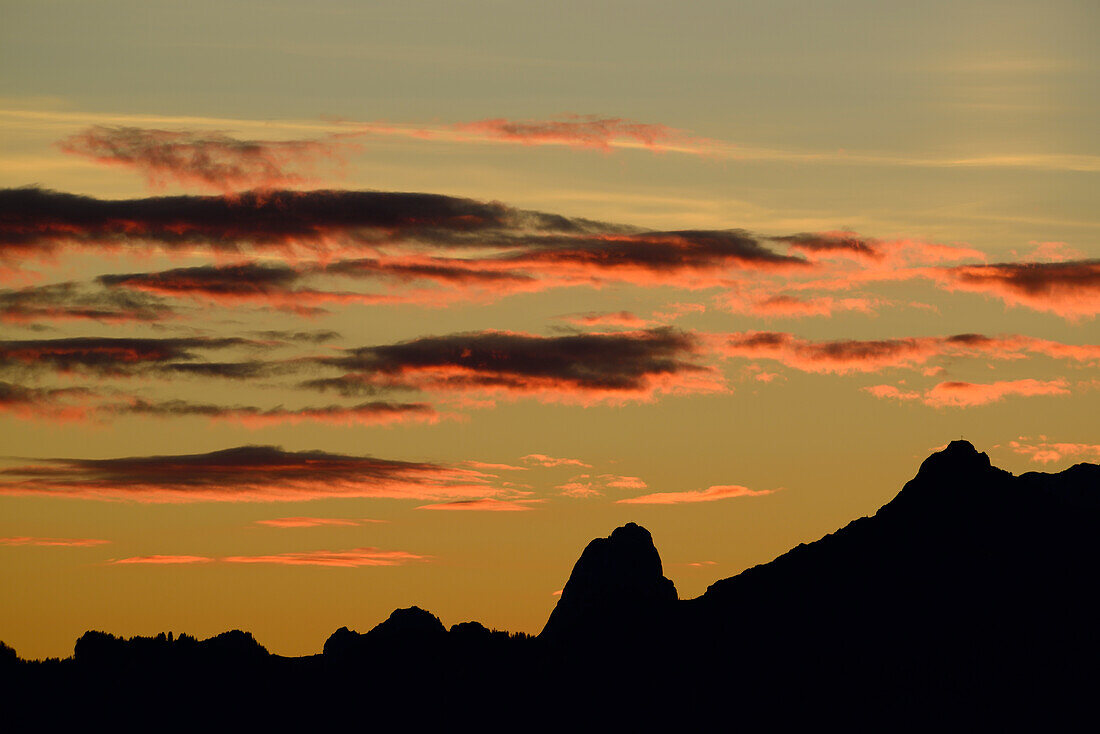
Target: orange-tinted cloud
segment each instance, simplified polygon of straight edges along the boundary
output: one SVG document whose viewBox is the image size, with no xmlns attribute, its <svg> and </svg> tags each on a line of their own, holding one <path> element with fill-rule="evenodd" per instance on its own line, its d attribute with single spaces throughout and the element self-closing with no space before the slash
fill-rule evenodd
<svg viewBox="0 0 1100 734">
<path fill-rule="evenodd" d="M 481 511 L 502 512 L 525 511 L 536 509 L 530 505 L 540 500 L 500 500 L 492 498 L 482 498 L 478 499 L 460 500 L 419 506 L 417 509 L 453 511 Z"/>
<path fill-rule="evenodd" d="M 778 490 L 754 490 L 738 485 L 717 485 L 701 490 L 655 493 L 618 500 L 617 503 L 632 504 L 674 504 L 708 502 L 743 497 L 761 496 L 773 493 Z"/>
<path fill-rule="evenodd" d="M 710 340 L 717 352 L 725 356 L 772 360 L 802 371 L 825 373 L 877 372 L 889 368 L 912 368 L 920 366 L 937 357 L 975 357 L 1012 360 L 1034 354 L 1092 364 L 1100 359 L 1100 345 L 1072 345 L 1020 335 L 987 336 L 978 334 L 961 334 L 944 337 L 912 337 L 876 340 L 856 340 L 852 339 L 815 341 L 805 340 L 783 332 L 764 332 L 756 331 L 710 336 Z"/>
<path fill-rule="evenodd" d="M 247 446 L 202 454 L 136 457 L 113 459 L 43 459 L 34 464 L 0 470 L 0 495 L 56 496 L 161 503 L 212 501 L 296 501 L 340 497 L 361 497 L 429 500 L 462 499 L 515 494 L 492 484 L 489 476 L 473 470 L 423 462 L 405 462 L 311 451 L 288 452 L 272 446 Z"/>
<path fill-rule="evenodd" d="M 256 304 L 311 315 L 319 310 L 321 304 L 378 304 L 396 302 L 396 297 L 379 294 L 319 290 L 298 285 L 305 277 L 305 272 L 287 265 L 270 263 L 245 263 L 228 265 L 210 265 L 175 269 L 161 272 L 104 275 L 97 278 L 98 282 L 113 289 L 127 289 L 165 296 L 200 298 L 224 305 L 234 305 L 242 303 Z"/>
<path fill-rule="evenodd" d="M 94 394 L 86 388 L 36 388 L 0 381 L 0 413 L 7 413 L 23 419 L 42 419 L 58 421 L 79 421 L 87 419 L 90 412 L 86 402 Z"/>
<path fill-rule="evenodd" d="M 401 343 L 348 350 L 341 356 L 317 359 L 318 363 L 347 370 L 343 377 L 307 381 L 304 385 L 318 389 L 336 389 L 346 394 L 383 388 L 457 392 L 476 392 L 507 397 L 533 397 L 544 401 L 587 404 L 649 399 L 662 392 L 715 392 L 723 389 L 721 378 L 714 370 L 692 361 L 698 351 L 696 341 L 691 335 L 665 328 L 644 331 L 578 334 L 550 337 L 511 332 L 485 331 L 437 337 L 425 337 Z"/>
<path fill-rule="evenodd" d="M 797 235 L 774 237 L 774 241 L 785 242 L 794 250 L 804 253 L 812 260 L 825 260 L 836 259 L 853 261 L 870 270 L 885 271 L 917 265 L 932 265 L 963 260 L 985 260 L 986 254 L 966 245 L 935 243 L 908 238 L 885 240 L 866 237 L 850 231 L 807 233 Z"/>
<path fill-rule="evenodd" d="M 562 496 L 577 498 L 588 498 L 602 496 L 603 492 L 599 487 L 597 482 L 592 480 L 588 475 L 582 475 L 581 477 L 577 477 L 568 482 L 556 487 Z"/>
<path fill-rule="evenodd" d="M 1068 319 L 1077 319 L 1094 316 L 1100 312 L 1100 260 L 1077 260 L 1079 261 L 1006 263 L 956 267 L 937 272 L 937 278 L 946 289 L 983 293 L 1000 298 L 1008 305 L 1025 307 L 1038 311 L 1053 313 Z"/>
<path fill-rule="evenodd" d="M 588 148 L 609 152 L 616 147 L 640 147 L 655 151 L 668 150 L 702 142 L 688 137 L 682 131 L 659 124 L 642 123 L 620 118 L 603 118 L 591 115 L 571 115 L 555 120 L 510 120 L 502 118 L 487 119 L 452 125 L 455 130 L 474 134 L 480 137 L 529 145 L 564 145 L 576 148 Z"/>
<path fill-rule="evenodd" d="M 1000 401 L 1009 396 L 1060 396 L 1070 394 L 1069 384 L 1065 379 L 1041 380 L 1028 378 L 1008 381 L 998 381 L 991 383 L 976 383 L 957 381 L 944 381 L 921 393 L 913 390 L 901 389 L 888 385 L 871 386 L 863 389 L 876 397 L 895 399 L 905 401 L 918 401 L 933 407 L 972 407 Z"/>
<path fill-rule="evenodd" d="M 386 521 L 364 518 L 351 519 L 345 518 L 288 517 L 287 517 L 264 520 L 256 520 L 255 524 L 278 528 L 300 528 L 330 526 L 357 526 L 372 523 L 382 523 Z"/>
<path fill-rule="evenodd" d="M 1038 441 L 1031 441 L 1023 437 L 1018 440 L 1010 441 L 1008 445 L 1014 452 L 1028 457 L 1031 461 L 1044 464 L 1060 461 L 1064 459 L 1074 459 L 1091 460 L 1100 459 L 1100 444 L 1057 442 L 1047 441 L 1045 436 L 1040 436 Z"/>
<path fill-rule="evenodd" d="M 567 458 L 558 458 L 552 457 L 542 454 L 530 454 L 520 458 L 524 462 L 537 465 L 542 467 L 553 468 L 565 466 L 572 466 L 585 468 L 589 468 L 592 466 L 577 459 Z"/>
<path fill-rule="evenodd" d="M 154 402 L 136 399 L 128 403 L 105 406 L 99 410 L 99 415 L 144 415 L 160 417 L 198 417 L 237 422 L 253 428 L 279 424 L 295 424 L 303 422 L 326 423 L 336 425 L 384 425 L 413 422 L 437 422 L 441 416 L 427 403 L 399 403 L 376 401 L 350 406 L 333 405 L 292 409 L 280 407 L 265 409 L 252 406 L 228 406 L 195 403 L 179 400 Z"/>
<path fill-rule="evenodd" d="M 649 321 L 643 319 L 628 311 L 621 311 L 617 312 L 593 312 L 564 315 L 558 318 L 578 326 L 586 327 L 601 326 L 621 327 L 634 329 L 645 328 L 650 325 Z"/>
<path fill-rule="evenodd" d="M 9 370 L 73 372 L 78 371 L 109 375 L 120 375 L 156 369 L 177 362 L 187 362 L 198 359 L 197 353 L 204 350 L 217 350 L 240 346 L 260 346 L 256 341 L 239 338 L 140 338 L 79 337 L 66 339 L 0 341 L 0 370 Z"/>
<path fill-rule="evenodd" d="M 65 152 L 83 156 L 104 164 L 126 167 L 141 173 L 152 188 L 162 188 L 170 182 L 185 186 L 228 193 L 245 189 L 267 189 L 308 183 L 311 177 L 294 171 L 300 169 L 311 172 L 319 160 L 338 162 L 350 143 L 345 139 L 269 141 L 239 139 L 220 133 L 204 133 L 125 127 L 95 126 L 59 141 L 58 145 Z"/>
<path fill-rule="evenodd" d="M 171 565 L 188 564 L 209 563 L 214 561 L 215 559 L 209 557 L 190 555 L 148 555 L 125 558 L 108 562 L 113 565 L 133 565 L 138 564 L 161 565 Z"/>
<path fill-rule="evenodd" d="M 91 292 L 74 283 L 68 282 L 41 286 L 28 287 L 16 290 L 0 290 L 0 321 L 23 324 L 45 321 L 76 320 L 88 320 L 110 323 L 133 321 L 158 321 L 171 317 L 173 313 L 163 300 L 150 295 L 113 291 Z"/>
<path fill-rule="evenodd" d="M 718 301 L 727 309 L 735 313 L 747 314 L 767 318 L 786 318 L 827 317 L 839 312 L 852 311 L 872 315 L 882 303 L 881 299 L 865 297 L 839 298 L 828 296 L 820 296 L 804 298 L 783 294 L 774 295 L 742 296 L 736 288 L 718 297 Z"/>
<path fill-rule="evenodd" d="M 340 551 L 319 551 L 248 556 L 230 556 L 219 559 L 223 562 L 243 564 L 266 564 L 300 566 L 349 567 L 378 566 L 395 566 L 415 562 L 422 562 L 430 560 L 430 556 L 421 555 L 400 551 L 391 551 L 368 547 Z"/>
<path fill-rule="evenodd" d="M 598 477 L 607 487 L 621 489 L 644 489 L 648 487 L 647 483 L 641 479 L 637 477 L 606 474 L 602 474 Z"/>
<path fill-rule="evenodd" d="M 630 229 L 609 224 L 511 208 L 504 205 L 431 194 L 335 190 L 246 192 L 233 197 L 199 196 L 154 197 L 122 200 L 106 200 L 33 188 L 0 189 L 0 260 L 15 261 L 70 246 L 109 252 L 123 247 L 138 250 L 199 250 L 236 255 L 245 252 L 307 253 L 376 252 L 379 247 L 394 243 L 419 244 L 449 247 L 517 246 L 509 239 L 551 233 L 566 235 L 625 232 Z"/>
<path fill-rule="evenodd" d="M 11 546 L 19 546 L 28 545 L 32 546 L 87 547 L 109 544 L 111 541 L 99 539 L 70 538 L 33 537 L 27 536 L 0 538 L 0 545 Z"/>
</svg>

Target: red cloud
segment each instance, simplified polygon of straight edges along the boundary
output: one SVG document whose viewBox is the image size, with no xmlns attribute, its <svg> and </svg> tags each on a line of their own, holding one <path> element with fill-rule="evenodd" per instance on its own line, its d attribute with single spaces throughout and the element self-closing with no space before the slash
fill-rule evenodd
<svg viewBox="0 0 1100 734">
<path fill-rule="evenodd" d="M 513 493 L 490 485 L 487 475 L 471 470 L 430 463 L 405 462 L 334 454 L 317 451 L 286 452 L 276 447 L 248 446 L 204 454 L 137 457 L 117 459 L 49 459 L 33 465 L 0 470 L 0 495 L 66 496 L 91 499 L 167 503 L 207 501 L 298 501 L 338 497 L 365 497 L 424 500 L 474 498 Z"/>
<path fill-rule="evenodd" d="M 131 168 L 142 174 L 152 188 L 162 188 L 170 182 L 226 193 L 253 188 L 265 189 L 306 183 L 310 180 L 292 169 L 297 168 L 311 169 L 319 159 L 337 160 L 350 143 L 341 139 L 275 141 L 241 140 L 222 134 L 121 127 L 95 126 L 57 143 L 63 151 L 87 157 L 101 163 Z"/>
<path fill-rule="evenodd" d="M 13 546 L 29 545 L 34 546 L 88 547 L 108 544 L 112 541 L 97 539 L 63 538 L 19 536 L 0 538 L 0 545 Z"/>
<path fill-rule="evenodd" d="M 999 401 L 1009 396 L 1069 395 L 1068 382 L 1063 379 L 1042 381 L 1029 378 L 1009 381 L 998 381 L 991 383 L 975 383 L 956 381 L 941 382 L 923 393 L 910 390 L 904 390 L 888 385 L 879 385 L 863 388 L 867 392 L 879 398 L 889 398 L 906 401 L 918 401 L 933 407 L 971 407 Z"/>
<path fill-rule="evenodd" d="M 226 563 L 291 565 L 296 566 L 356 567 L 369 566 L 395 566 L 413 562 L 430 560 L 430 556 L 419 555 L 401 551 L 390 551 L 369 547 L 365 547 L 342 551 L 319 551 L 249 556 L 231 556 L 220 559 Z"/>
<path fill-rule="evenodd" d="M 754 490 L 738 485 L 716 485 L 703 490 L 656 493 L 618 500 L 617 503 L 632 504 L 674 504 L 708 502 L 726 499 L 742 497 L 761 496 L 773 493 L 778 490 Z"/>
</svg>

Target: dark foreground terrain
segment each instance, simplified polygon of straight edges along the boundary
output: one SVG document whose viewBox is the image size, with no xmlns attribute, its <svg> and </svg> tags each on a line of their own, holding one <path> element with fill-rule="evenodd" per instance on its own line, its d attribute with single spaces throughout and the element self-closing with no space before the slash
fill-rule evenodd
<svg viewBox="0 0 1100 734">
<path fill-rule="evenodd" d="M 364 635 L 342 627 L 331 635 L 320 654 L 296 659 L 271 655 L 248 633 L 232 631 L 201 642 L 189 636 L 124 639 L 92 631 L 77 640 L 72 659 L 21 662 L 10 648 L 0 649 L 0 690 L 9 721 L 50 728 L 68 721 L 123 721 L 160 729 L 184 722 L 215 729 L 232 725 L 305 725 L 313 729 L 436 726 L 454 721 L 526 730 L 706 723 L 725 729 L 875 723 L 893 729 L 928 727 L 940 729 L 1036 721 L 1052 726 L 1096 726 L 1100 695 L 1100 465 L 1080 464 L 1058 474 L 1028 473 L 1017 477 L 996 468 L 969 443 L 958 441 L 928 458 L 896 497 L 874 514 L 762 565 L 715 583 L 698 599 L 679 600 L 648 531 L 632 522 L 585 547 L 544 630 L 536 637 L 489 630 L 473 621 L 446 628 L 429 611 L 403 608 Z"/>
</svg>

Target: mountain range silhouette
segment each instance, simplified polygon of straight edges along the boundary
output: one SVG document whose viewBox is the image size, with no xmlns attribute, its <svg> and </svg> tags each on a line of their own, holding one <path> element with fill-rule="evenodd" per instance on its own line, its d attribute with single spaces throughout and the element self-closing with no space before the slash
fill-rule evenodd
<svg viewBox="0 0 1100 734">
<path fill-rule="evenodd" d="M 398 610 L 365 634 L 342 628 L 331 635 L 318 655 L 294 658 L 271 655 L 248 633 L 233 631 L 202 641 L 186 635 L 124 638 L 90 630 L 77 640 L 73 658 L 25 662 L 0 644 L 0 689 L 33 713 L 59 699 L 90 708 L 124 693 L 141 712 L 168 693 L 197 716 L 238 716 L 243 721 L 396 721 L 413 727 L 468 718 L 484 723 L 529 722 L 644 726 L 660 721 L 715 721 L 768 728 L 873 718 L 892 727 L 978 725 L 1036 717 L 1046 722 L 1087 712 L 1100 680 L 1100 466 L 1082 463 L 1059 473 L 1011 474 L 995 467 L 967 441 L 955 441 L 926 460 L 897 496 L 874 514 L 763 564 L 716 582 L 697 598 L 680 600 L 648 530 L 631 522 L 588 544 L 579 558 L 542 632 L 536 636 L 490 630 L 475 621 L 446 628 L 436 616 L 416 606 Z"/>
</svg>

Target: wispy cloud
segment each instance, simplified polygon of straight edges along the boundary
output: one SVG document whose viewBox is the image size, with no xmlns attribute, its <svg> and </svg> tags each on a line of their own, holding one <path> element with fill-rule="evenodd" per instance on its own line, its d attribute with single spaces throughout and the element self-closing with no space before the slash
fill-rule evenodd
<svg viewBox="0 0 1100 734">
<path fill-rule="evenodd" d="M 1001 401 L 1008 396 L 1062 396 L 1070 394 L 1069 384 L 1065 379 L 1042 380 L 1029 378 L 1016 380 L 975 383 L 959 381 L 949 381 L 941 382 L 923 392 L 900 388 L 890 385 L 875 385 L 863 389 L 876 397 L 908 401 L 918 401 L 933 407 L 973 407 Z"/>
<path fill-rule="evenodd" d="M 228 193 L 245 189 L 267 189 L 311 183 L 316 165 L 321 159 L 336 163 L 352 144 L 347 138 L 330 135 L 322 139 L 302 140 L 243 140 L 221 133 L 97 125 L 59 141 L 60 150 L 85 157 L 100 163 L 133 169 L 145 177 L 151 188 L 163 188 L 168 182 Z"/>
<path fill-rule="evenodd" d="M 286 517 L 255 521 L 255 524 L 278 528 L 306 528 L 311 527 L 358 526 L 366 524 L 382 523 L 386 521 L 364 518 L 330 518 L 300 517 Z"/>
<path fill-rule="evenodd" d="M 22 546 L 26 545 L 33 546 L 60 547 L 93 547 L 108 544 L 112 541 L 99 539 L 74 538 L 34 537 L 28 536 L 0 537 L 0 545 L 9 546 Z"/>
<path fill-rule="evenodd" d="M 377 566 L 396 566 L 414 562 L 424 562 L 430 560 L 430 556 L 421 555 L 400 551 L 381 550 L 373 547 L 365 547 L 341 551 L 318 551 L 245 556 L 230 556 L 219 559 L 223 562 L 241 564 L 265 564 L 299 566 L 350 567 Z"/>
<path fill-rule="evenodd" d="M 711 336 L 710 341 L 717 352 L 727 357 L 772 360 L 805 372 L 833 373 L 878 372 L 888 368 L 916 368 L 935 358 L 949 356 L 1012 360 L 1031 354 L 1089 364 L 1100 361 L 1100 345 L 1074 345 L 1020 335 L 989 336 L 978 334 L 962 334 L 940 337 L 910 337 L 874 340 L 849 339 L 816 341 L 805 340 L 788 333 L 755 331 Z"/>
<path fill-rule="evenodd" d="M 1080 460 L 1100 459 L 1100 444 L 1060 442 L 1049 441 L 1046 436 L 1040 436 L 1038 440 L 1032 440 L 1021 436 L 1019 440 L 1010 441 L 1008 445 L 1014 453 L 1026 456 L 1033 462 L 1047 464 L 1068 459 Z"/>
<path fill-rule="evenodd" d="M 147 555 L 130 557 L 107 562 L 112 565 L 182 565 L 208 563 L 212 562 L 216 559 L 210 557 L 190 555 Z"/>
<path fill-rule="evenodd" d="M 667 492 L 655 493 L 617 500 L 617 503 L 628 504 L 676 504 L 709 502 L 728 499 L 768 495 L 778 490 L 754 490 L 738 485 L 715 485 L 702 490 L 697 490 L 678 492 Z"/>
<path fill-rule="evenodd" d="M 520 459 L 526 463 L 534 464 L 542 467 L 553 468 L 568 466 L 587 468 L 591 468 L 591 465 L 580 460 L 571 458 L 561 458 L 553 457 L 542 454 L 529 454 Z"/>
<path fill-rule="evenodd" d="M 526 511 L 536 509 L 531 505 L 541 501 L 536 499 L 502 500 L 491 498 L 484 498 L 480 499 L 460 500 L 419 506 L 417 509 L 452 511 L 474 511 L 505 512 Z"/>
</svg>

